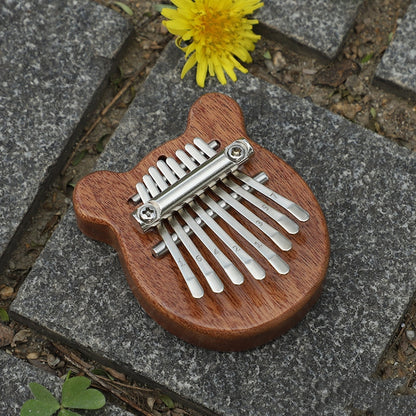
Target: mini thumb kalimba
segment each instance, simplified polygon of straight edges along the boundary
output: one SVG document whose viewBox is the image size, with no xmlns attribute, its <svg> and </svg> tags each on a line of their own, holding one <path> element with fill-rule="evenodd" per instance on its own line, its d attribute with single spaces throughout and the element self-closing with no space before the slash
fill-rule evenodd
<svg viewBox="0 0 416 416">
<path fill-rule="evenodd" d="M 206 348 L 225 351 L 249 349 L 271 340 L 297 323 L 317 300 L 325 277 L 329 256 L 329 240 L 325 220 L 316 198 L 306 184 L 293 169 L 275 155 L 248 139 L 241 110 L 235 101 L 222 94 L 206 94 L 191 107 L 186 131 L 179 137 L 154 150 L 130 171 L 123 173 L 100 171 L 88 175 L 77 184 L 73 198 L 79 228 L 89 237 L 108 243 L 116 249 L 132 290 L 145 311 L 165 329 L 189 342 Z"/>
</svg>

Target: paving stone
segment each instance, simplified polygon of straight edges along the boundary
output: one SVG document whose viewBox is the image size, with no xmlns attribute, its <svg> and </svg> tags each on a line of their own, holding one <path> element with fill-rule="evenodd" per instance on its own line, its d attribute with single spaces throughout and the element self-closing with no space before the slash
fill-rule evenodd
<svg viewBox="0 0 416 416">
<path fill-rule="evenodd" d="M 383 56 L 381 61 L 377 68 L 375 81 L 379 83 L 383 83 L 388 87 L 393 87 L 396 92 L 399 91 L 405 96 L 416 97 L 416 73 L 415 69 L 416 61 L 416 1 L 413 0 L 410 5 L 402 21 L 400 22 L 393 41 Z"/>
<path fill-rule="evenodd" d="M 24 402 L 34 398 L 29 388 L 29 383 L 35 382 L 45 386 L 59 401 L 63 381 L 54 375 L 48 373 L 10 355 L 0 351 L 0 414 L 6 416 L 16 416 L 20 415 L 20 410 Z M 104 408 L 91 412 L 77 411 L 85 415 L 108 416 L 113 415 L 128 416 L 133 414 L 108 403 Z"/>
<path fill-rule="evenodd" d="M 306 1 L 300 0 L 265 0 L 264 5 L 256 14 L 256 18 L 277 36 L 282 35 L 304 46 L 313 50 L 328 59 L 334 59 L 341 47 L 347 34 L 352 27 L 359 9 L 363 1 L 361 0 L 345 0 L 341 1 L 323 0 Z"/>
<path fill-rule="evenodd" d="M 32 2 L 10 0 L 0 5 L 0 42 L 1 46 L 0 65 L 0 179 L 0 258 L 4 253 L 17 229 L 22 230 L 27 222 L 22 220 L 34 201 L 38 192 L 53 174 L 58 172 L 59 166 L 80 130 L 83 118 L 91 107 L 113 64 L 112 60 L 130 33 L 129 25 L 116 13 L 89 0 L 43 0 Z"/>
<path fill-rule="evenodd" d="M 235 99 L 243 109 L 249 136 L 287 161 L 304 177 L 319 200 L 327 219 L 331 242 L 331 258 L 326 282 L 320 300 L 300 323 L 283 336 L 255 350 L 237 353 L 219 353 L 194 347 L 170 335 L 149 318 L 139 306 L 129 289 L 115 252 L 106 245 L 89 240 L 78 231 L 72 210 L 65 217 L 24 283 L 11 309 L 13 316 L 58 338 L 74 344 L 92 356 L 112 363 L 135 377 L 166 388 L 197 405 L 221 415 L 349 415 L 352 408 L 377 410 L 376 415 L 411 415 L 416 405 L 416 399 L 392 396 L 398 382 L 383 382 L 372 377 L 378 362 L 415 289 L 416 177 L 416 155 L 378 135 L 250 75 L 241 75 L 237 83 L 221 86 L 211 79 L 204 90 L 197 88 L 193 75 L 179 81 L 180 68 L 183 64 L 182 52 L 169 45 L 134 101 L 99 161 L 98 169 L 125 171 L 135 166 L 148 151 L 184 132 L 189 106 L 206 91 L 224 92 Z"/>
</svg>

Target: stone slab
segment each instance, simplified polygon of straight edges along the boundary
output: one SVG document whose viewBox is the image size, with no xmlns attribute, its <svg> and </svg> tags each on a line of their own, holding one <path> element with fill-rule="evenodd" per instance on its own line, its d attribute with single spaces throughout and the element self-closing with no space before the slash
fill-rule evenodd
<svg viewBox="0 0 416 416">
<path fill-rule="evenodd" d="M 345 39 L 348 33 L 352 27 L 363 0 L 344 0 L 340 1 L 326 0 L 315 0 L 311 1 L 297 0 L 264 0 L 264 5 L 256 14 L 256 18 L 277 36 L 281 35 L 295 41 L 295 42 L 313 50 L 327 59 L 334 59 L 342 46 Z"/>
<path fill-rule="evenodd" d="M 410 5 L 403 19 L 399 24 L 393 41 L 387 49 L 376 71 L 376 82 L 383 83 L 390 87 L 394 87 L 396 93 L 398 91 L 404 95 L 416 98 L 416 73 L 415 69 L 416 63 L 416 1 L 413 0 Z"/>
<path fill-rule="evenodd" d="M 67 157 L 74 138 L 82 127 L 81 122 L 92 105 L 113 64 L 112 60 L 130 33 L 129 25 L 115 12 L 88 0 L 43 0 L 32 2 L 10 0 L 0 5 L 0 73 L 0 186 L 0 258 L 5 252 L 17 230 L 23 229 L 22 221 L 41 188 L 53 174 L 58 172 L 60 161 Z"/>
<path fill-rule="evenodd" d="M 225 92 L 239 103 L 245 115 L 248 134 L 251 138 L 283 158 L 305 178 L 321 204 L 327 219 L 332 249 L 327 279 L 321 298 L 300 324 L 275 341 L 252 351 L 237 353 L 221 353 L 200 349 L 179 340 L 162 329 L 146 315 L 130 292 L 115 252 L 106 245 L 89 240 L 78 231 L 72 210 L 65 217 L 27 278 L 11 308 L 13 316 L 55 337 L 77 346 L 94 357 L 109 362 L 135 377 L 169 390 L 212 413 L 226 416 L 305 415 L 349 415 L 351 408 L 378 410 L 377 416 L 409 415 L 416 405 L 416 398 L 403 398 L 392 395 L 397 382 L 383 382 L 373 378 L 378 361 L 415 289 L 416 181 L 416 155 L 378 135 L 250 75 L 241 75 L 237 83 L 221 86 L 211 78 L 204 91 L 195 84 L 195 71 L 181 82 L 179 77 L 183 54 L 171 44 L 166 49 L 129 109 L 99 161 L 98 169 L 125 171 L 133 167 L 152 149 L 184 132 L 189 106 L 206 91 Z"/>
<path fill-rule="evenodd" d="M 20 410 L 24 402 L 34 398 L 29 388 L 29 383 L 35 382 L 45 386 L 59 401 L 63 381 L 54 375 L 48 373 L 10 355 L 0 351 L 0 414 L 6 416 L 16 416 L 20 415 Z M 113 405 L 107 403 L 102 409 L 88 412 L 83 411 L 82 414 L 86 415 L 107 416 L 113 415 L 128 416 L 132 416 L 131 413 Z"/>
</svg>

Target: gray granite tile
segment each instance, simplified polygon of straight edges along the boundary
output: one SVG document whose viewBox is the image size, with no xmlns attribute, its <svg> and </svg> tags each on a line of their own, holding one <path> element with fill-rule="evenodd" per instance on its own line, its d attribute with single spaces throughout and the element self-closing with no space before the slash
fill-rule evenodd
<svg viewBox="0 0 416 416">
<path fill-rule="evenodd" d="M 243 109 L 249 136 L 287 161 L 304 177 L 319 200 L 327 219 L 331 242 L 331 256 L 327 279 L 321 298 L 300 324 L 278 339 L 252 351 L 237 353 L 221 353 L 199 349 L 177 339 L 154 323 L 138 305 L 129 289 L 114 251 L 106 245 L 89 240 L 78 231 L 72 210 L 63 220 L 22 287 L 11 309 L 14 316 L 105 361 L 109 361 L 138 378 L 164 387 L 197 405 L 221 415 L 348 415 L 351 409 L 377 409 L 377 415 L 409 415 L 416 404 L 416 398 L 393 397 L 394 383 L 385 383 L 372 378 L 378 361 L 415 289 L 416 181 L 416 156 L 405 149 L 342 118 L 249 75 L 241 75 L 237 83 L 223 86 L 210 79 L 205 90 L 197 89 L 193 75 L 178 80 L 184 56 L 173 45 L 169 45 L 132 104 L 101 158 L 98 168 L 121 171 L 131 169 L 150 150 L 184 132 L 189 106 L 206 91 L 224 92 L 234 98 Z"/>
<path fill-rule="evenodd" d="M 20 410 L 24 402 L 34 398 L 29 388 L 29 383 L 35 382 L 44 386 L 59 400 L 63 381 L 56 376 L 34 367 L 21 360 L 0 351 L 0 414 L 4 416 L 16 416 L 20 415 Z M 113 415 L 128 416 L 133 414 L 108 403 L 105 407 L 99 410 L 93 412 L 77 411 L 85 415 L 108 416 Z"/>
<path fill-rule="evenodd" d="M 404 96 L 416 97 L 416 1 L 413 0 L 410 5 L 402 21 L 400 22 L 393 41 L 389 46 L 376 70 L 376 82 L 384 84 L 391 89 L 393 87 L 395 92 L 401 92 Z"/>
<path fill-rule="evenodd" d="M 35 199 L 40 188 L 53 174 L 58 172 L 60 162 L 69 150 L 75 136 L 80 130 L 80 124 L 112 67 L 112 60 L 130 32 L 128 24 L 116 13 L 88 0 L 73 0 L 57 1 L 43 0 L 32 2 L 10 0 L 0 4 L 0 113 L 0 232 L 0 257 L 2 256 L 16 231 L 23 228 L 22 220 Z"/>
<path fill-rule="evenodd" d="M 256 17 L 276 36 L 282 35 L 304 46 L 313 50 L 328 59 L 334 59 L 341 47 L 347 34 L 352 27 L 360 6 L 363 0 L 343 0 L 339 1 L 327 0 L 315 0 L 311 1 L 295 0 L 264 0 L 264 6 L 256 13 Z"/>
</svg>

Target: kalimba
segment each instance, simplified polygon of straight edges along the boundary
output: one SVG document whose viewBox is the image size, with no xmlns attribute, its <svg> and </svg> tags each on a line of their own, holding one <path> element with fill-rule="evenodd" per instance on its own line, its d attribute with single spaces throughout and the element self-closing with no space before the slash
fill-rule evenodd
<svg viewBox="0 0 416 416">
<path fill-rule="evenodd" d="M 242 112 L 237 103 L 227 96 L 215 93 L 202 96 L 191 108 L 186 131 L 179 137 L 155 149 L 130 171 L 122 173 L 99 171 L 86 176 L 76 186 L 73 198 L 79 228 L 88 236 L 113 246 L 117 251 L 132 291 L 145 311 L 164 328 L 179 337 L 198 346 L 222 351 L 245 350 L 268 342 L 297 323 L 317 300 L 323 284 L 329 259 L 329 238 L 323 213 L 311 190 L 295 171 L 278 157 L 249 139 L 245 130 Z"/>
</svg>

